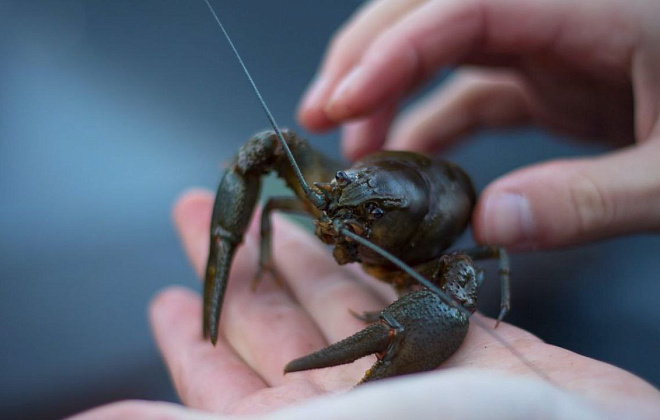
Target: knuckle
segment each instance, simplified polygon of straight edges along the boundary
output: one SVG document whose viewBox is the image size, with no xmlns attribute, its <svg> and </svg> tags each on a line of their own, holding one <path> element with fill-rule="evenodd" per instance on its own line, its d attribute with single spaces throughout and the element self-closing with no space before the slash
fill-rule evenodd
<svg viewBox="0 0 660 420">
<path fill-rule="evenodd" d="M 614 221 L 615 212 L 613 202 L 605 189 L 590 175 L 581 171 L 575 171 L 569 185 L 569 196 L 575 212 L 578 232 L 581 234 L 592 234 L 601 228 L 605 226 L 611 225 Z"/>
</svg>

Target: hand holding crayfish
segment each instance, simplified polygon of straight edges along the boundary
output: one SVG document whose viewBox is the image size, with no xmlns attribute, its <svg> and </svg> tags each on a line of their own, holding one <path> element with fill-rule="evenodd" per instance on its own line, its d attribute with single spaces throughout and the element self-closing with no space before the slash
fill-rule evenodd
<svg viewBox="0 0 660 420">
<path fill-rule="evenodd" d="M 408 152 L 379 152 L 356 162 L 346 170 L 313 149 L 306 140 L 289 131 L 281 132 L 277 130 L 260 133 L 249 140 L 239 151 L 224 173 L 217 192 L 211 219 L 210 246 L 204 285 L 203 334 L 215 344 L 219 333 L 219 323 L 231 266 L 256 204 L 263 175 L 275 171 L 298 196 L 270 198 L 265 205 L 260 223 L 261 239 L 259 268 L 273 267 L 270 220 L 272 210 L 301 213 L 315 218 L 315 236 L 334 247 L 333 256 L 338 264 L 361 263 L 363 269 L 373 276 L 394 286 L 401 295 L 400 299 L 382 310 L 365 313 L 364 320 L 369 324 L 362 331 L 328 347 L 288 363 L 283 371 L 290 372 L 341 365 L 371 354 L 378 354 L 378 360 L 365 374 L 361 382 L 435 369 L 461 345 L 468 328 L 468 319 L 475 310 L 477 295 L 483 281 L 483 272 L 474 266 L 473 259 L 499 257 L 502 297 L 499 324 L 509 308 L 508 280 L 509 276 L 508 257 L 503 249 L 486 246 L 445 254 L 445 250 L 466 227 L 472 211 L 475 195 L 470 179 L 460 168 L 446 161 Z"/>
<path fill-rule="evenodd" d="M 363 157 L 346 171 L 310 148 L 306 141 L 289 132 L 282 135 L 233 44 L 235 53 L 262 104 L 274 131 L 256 135 L 241 149 L 227 169 L 218 188 L 211 223 L 211 237 L 204 292 L 204 336 L 215 344 L 219 334 L 219 321 L 233 257 L 241 242 L 256 203 L 263 174 L 274 172 L 283 179 L 298 197 L 270 199 L 261 218 L 262 245 L 259 268 L 272 268 L 270 214 L 274 210 L 303 213 L 315 217 L 316 235 L 323 241 L 334 246 L 334 259 L 340 264 L 359 262 L 368 273 L 395 286 L 402 295 L 399 300 L 376 315 L 364 314 L 370 325 L 347 339 L 286 364 L 285 372 L 295 372 L 350 363 L 369 354 L 376 354 L 379 360 L 367 371 L 361 382 L 432 369 L 448 358 L 460 345 L 467 331 L 467 320 L 476 307 L 476 296 L 484 277 L 471 261 L 475 258 L 499 257 L 502 294 L 500 321 L 508 310 L 508 260 L 502 248 L 486 246 L 449 255 L 442 254 L 471 219 L 476 196 L 468 176 L 453 164 L 408 152 L 383 152 Z M 442 62 L 443 54 L 452 57 L 451 49 L 494 30 L 493 40 L 497 44 L 497 25 L 448 41 L 427 31 L 439 22 L 431 17 L 453 17 L 460 28 L 482 24 L 501 10 L 490 11 L 490 5 L 433 1 L 422 6 L 411 4 L 408 11 L 399 3 L 381 3 L 366 8 L 357 20 L 381 19 L 389 13 L 394 29 L 379 38 L 377 25 L 366 25 L 376 40 L 351 71 L 322 74 L 303 104 L 302 118 L 320 125 L 362 116 L 370 110 L 391 111 L 404 92 L 433 71 L 424 54 L 430 54 L 432 63 Z M 614 215 L 607 197 L 592 176 L 600 174 L 598 166 L 578 162 L 579 174 L 563 166 L 561 171 L 577 184 L 563 185 L 565 197 L 539 195 L 578 215 L 581 230 L 567 229 L 574 242 L 614 234 L 621 228 L 632 230 L 654 227 L 655 219 L 636 215 L 652 215 L 658 196 L 640 207 L 634 204 Z M 508 235 L 503 243 L 519 240 L 520 234 L 533 235 L 537 224 L 527 195 L 509 191 L 484 201 L 516 223 L 502 223 L 496 228 Z M 565 60 L 560 51 L 554 51 L 547 34 L 542 33 L 522 42 L 533 77 L 541 73 L 541 88 L 549 73 L 553 83 L 555 74 L 536 64 L 552 58 Z M 625 76 L 620 84 L 616 79 L 596 77 L 591 81 L 612 89 L 604 94 L 620 99 L 630 92 Z M 362 125 L 380 124 L 372 138 L 388 126 L 382 115 L 371 116 Z M 517 106 L 527 105 L 523 83 L 508 88 L 519 94 Z M 598 217 L 610 227 L 610 232 L 587 231 Z M 568 59 L 569 77 L 583 78 L 582 70 Z M 304 114 L 325 98 L 329 101 L 317 116 Z M 644 45 L 623 44 L 644 56 L 652 53 Z M 585 40 L 571 40 L 568 45 L 577 52 L 585 49 Z M 402 42 L 391 36 L 401 25 L 404 37 Z M 604 56 L 622 54 L 618 44 Z M 539 246 L 531 237 L 525 237 L 526 246 Z M 619 177 L 625 187 L 634 176 Z M 229 37 L 214 12 L 214 16 L 231 45 Z M 642 133 L 649 134 L 646 122 L 642 120 Z M 567 217 L 566 212 L 558 211 L 560 222 Z M 591 66 L 604 65 L 597 56 Z M 626 120 L 618 133 L 626 135 Z M 478 55 L 479 51 L 466 51 L 465 56 Z M 397 22 L 403 11 L 411 14 Z M 632 170 L 646 167 L 638 163 Z M 333 45 L 341 50 L 341 41 Z M 492 54 L 486 45 L 484 54 Z M 377 87 L 372 79 L 380 79 Z"/>
<path fill-rule="evenodd" d="M 276 265 L 287 287 L 279 287 L 266 280 L 253 292 L 249 284 L 256 271 L 259 252 L 258 223 L 253 223 L 245 238 L 244 246 L 237 253 L 231 280 L 228 287 L 221 332 L 215 348 L 199 335 L 201 303 L 198 294 L 176 287 L 161 293 L 151 305 L 151 321 L 155 337 L 182 402 L 191 409 L 169 404 L 149 402 L 124 402 L 98 409 L 81 418 L 152 418 L 169 416 L 177 419 L 206 420 L 237 414 L 261 414 L 260 419 L 300 419 L 357 418 L 364 420 L 398 420 L 412 417 L 426 419 L 438 418 L 438 413 L 455 413 L 453 418 L 527 419 L 544 412 L 552 412 L 558 419 L 593 418 L 594 406 L 612 411 L 625 410 L 618 418 L 653 408 L 649 403 L 660 399 L 658 391 L 638 377 L 615 367 L 544 343 L 529 333 L 504 323 L 496 330 L 508 341 L 521 348 L 535 360 L 544 360 L 540 367 L 554 376 L 562 391 L 540 380 L 480 328 L 471 328 L 462 347 L 446 362 L 442 371 L 378 383 L 326 398 L 313 398 L 334 391 L 353 387 L 373 360 L 363 360 L 359 367 L 325 369 L 282 375 L 281 369 L 289 360 L 362 329 L 364 324 L 349 314 L 348 308 L 379 308 L 395 296 L 389 288 L 350 266 L 339 267 L 319 241 L 290 222 L 276 218 L 274 241 L 277 254 Z M 203 276 L 206 262 L 209 222 L 213 198 L 210 192 L 189 192 L 179 200 L 174 212 L 174 220 L 188 256 L 198 276 Z"/>
<path fill-rule="evenodd" d="M 600 137 L 621 144 L 637 142 L 637 146 L 597 159 L 558 162 L 521 171 L 493 184 L 478 205 L 474 226 L 479 240 L 520 247 L 551 247 L 629 232 L 658 229 L 658 108 L 660 69 L 657 1 L 571 1 L 515 0 L 406 2 L 397 0 L 374 2 L 345 28 L 324 66 L 321 77 L 300 111 L 306 126 L 321 129 L 353 118 L 364 117 L 349 127 L 344 146 L 351 157 L 363 156 L 383 143 L 398 100 L 421 79 L 445 64 L 472 63 L 508 66 L 517 72 L 473 72 L 460 74 L 444 91 L 398 124 L 387 145 L 431 151 L 480 126 L 503 126 L 532 120 L 576 134 Z M 448 367 L 487 367 L 498 370 L 489 374 L 467 370 L 444 371 L 384 382 L 346 394 L 317 399 L 291 408 L 282 408 L 329 391 L 351 387 L 362 374 L 360 370 L 339 368 L 282 375 L 280 368 L 292 359 L 363 328 L 347 309 L 379 307 L 392 298 L 362 274 L 336 264 L 316 240 L 299 232 L 294 226 L 276 220 L 274 239 L 278 254 L 275 264 L 288 288 L 277 288 L 265 281 L 254 294 L 249 288 L 258 264 L 258 242 L 255 226 L 245 235 L 245 246 L 237 252 L 231 280 L 216 348 L 199 338 L 201 303 L 193 293 L 174 288 L 161 294 L 152 305 L 151 318 L 155 335 L 182 401 L 192 408 L 216 414 L 267 413 L 258 418 L 281 419 L 339 418 L 382 419 L 457 417 L 501 419 L 530 418 L 547 413 L 554 418 L 600 418 L 603 410 L 612 418 L 658 415 L 658 391 L 638 377 L 609 365 L 545 344 L 523 331 L 504 324 L 498 332 L 533 358 L 543 361 L 541 368 L 552 374 L 561 391 L 540 381 L 505 374 L 531 373 L 481 329 L 470 329 L 463 346 L 444 364 Z M 175 209 L 175 221 L 188 254 L 199 276 L 204 274 L 212 196 L 197 191 L 182 198 Z M 148 402 L 129 402 L 96 409 L 83 418 L 127 418 L 164 417 L 208 419 L 208 414 L 171 405 Z M 588 198 L 582 203 L 570 199 L 575 195 Z M 350 72 L 351 77 L 335 92 L 341 81 Z M 560 214 L 559 225 L 547 217 Z"/>
</svg>

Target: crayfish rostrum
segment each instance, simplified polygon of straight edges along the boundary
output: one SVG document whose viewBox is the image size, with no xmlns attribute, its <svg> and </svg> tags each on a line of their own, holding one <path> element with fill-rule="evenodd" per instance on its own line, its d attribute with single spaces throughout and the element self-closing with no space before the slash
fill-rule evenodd
<svg viewBox="0 0 660 420">
<path fill-rule="evenodd" d="M 334 246 L 334 258 L 340 264 L 359 262 L 369 274 L 394 286 L 401 297 L 379 313 L 366 313 L 363 317 L 369 324 L 365 329 L 339 342 L 289 363 L 284 372 L 290 372 L 340 365 L 374 353 L 379 357 L 360 382 L 434 369 L 456 351 L 467 333 L 469 315 L 476 310 L 476 298 L 483 280 L 483 272 L 474 266 L 473 259 L 499 257 L 502 292 L 500 321 L 508 309 L 508 260 L 503 248 L 484 246 L 445 255 L 445 251 L 468 225 L 476 199 L 475 191 L 469 178 L 459 167 L 446 161 L 411 152 L 383 151 L 358 160 L 349 170 L 311 148 L 308 142 L 290 131 L 281 133 L 287 149 L 274 130 L 256 135 L 241 148 L 222 178 L 216 197 L 212 216 L 210 250 L 205 279 L 203 325 L 204 335 L 216 343 L 221 308 L 232 259 L 250 220 L 260 193 L 261 177 L 273 171 L 294 191 L 295 196 L 271 198 L 266 202 L 261 217 L 262 242 L 259 268 L 271 268 L 269 214 L 274 210 L 308 214 L 315 218 L 315 233 L 324 242 Z M 419 285 L 419 274 L 432 284 Z"/>
</svg>

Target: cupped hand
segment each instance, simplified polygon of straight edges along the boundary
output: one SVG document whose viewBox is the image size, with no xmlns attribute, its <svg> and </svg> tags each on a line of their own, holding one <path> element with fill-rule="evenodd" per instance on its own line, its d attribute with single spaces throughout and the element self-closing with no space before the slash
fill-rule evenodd
<svg viewBox="0 0 660 420">
<path fill-rule="evenodd" d="M 655 0 L 383 0 L 367 3 L 335 35 L 317 77 L 299 107 L 299 121 L 310 130 L 322 130 L 346 123 L 343 139 L 344 151 L 353 159 L 382 147 L 434 152 L 478 129 L 534 123 L 581 138 L 595 139 L 619 146 L 634 145 L 598 157 L 553 161 L 515 171 L 493 182 L 483 193 L 472 220 L 476 241 L 519 249 L 560 247 L 631 232 L 660 230 L 660 3 Z M 398 105 L 405 96 L 446 66 L 459 66 L 453 77 L 431 96 L 392 124 Z"/>
<path fill-rule="evenodd" d="M 652 414 L 654 409 L 660 409 L 660 393 L 646 382 L 620 369 L 547 344 L 525 331 L 504 323 L 494 331 L 534 364 L 551 382 L 541 378 L 482 329 L 472 325 L 461 348 L 437 371 L 388 380 L 351 389 L 375 359 L 367 358 L 348 365 L 283 375 L 283 367 L 288 361 L 352 334 L 365 326 L 349 311 L 378 310 L 394 298 L 389 287 L 369 278 L 355 267 L 337 265 L 328 251 L 318 240 L 291 222 L 276 217 L 274 225 L 274 258 L 281 285 L 266 276 L 253 291 L 251 285 L 258 261 L 258 230 L 252 226 L 234 260 L 221 319 L 221 335 L 215 348 L 201 336 L 201 299 L 196 293 L 177 287 L 162 292 L 151 305 L 151 319 L 155 337 L 171 375 L 175 387 L 186 408 L 172 404 L 134 401 L 117 403 L 84 413 L 77 418 L 174 418 L 207 419 L 239 414 L 271 419 L 304 419 L 347 418 L 372 419 L 435 418 L 442 412 L 444 418 L 487 417 L 492 419 L 565 418 L 600 418 L 607 414 Z M 174 218 L 186 251 L 200 279 L 208 251 L 208 232 L 213 199 L 210 193 L 195 191 L 185 195 L 176 206 Z M 474 314 L 490 326 L 493 320 Z"/>
</svg>

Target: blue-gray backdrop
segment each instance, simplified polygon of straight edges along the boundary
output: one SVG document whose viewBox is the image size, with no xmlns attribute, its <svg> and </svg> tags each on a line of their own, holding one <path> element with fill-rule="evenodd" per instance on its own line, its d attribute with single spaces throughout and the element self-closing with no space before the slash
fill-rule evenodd
<svg viewBox="0 0 660 420">
<path fill-rule="evenodd" d="M 156 291 L 175 282 L 197 289 L 198 283 L 182 254 L 170 221 L 171 203 L 188 186 L 216 187 L 222 164 L 250 134 L 267 127 L 266 120 L 203 1 L 159 0 L 57 0 L 1 0 L 0 11 L 0 416 L 8 418 L 58 418 L 98 404 L 125 398 L 177 400 L 151 337 L 145 307 Z M 652 349 L 660 349 L 660 237 L 639 235 L 567 250 L 519 255 L 513 257 L 513 309 L 508 321 L 524 326 L 549 342 L 616 364 L 660 385 L 660 361 Z M 295 127 L 293 114 L 298 98 L 312 76 L 330 35 L 359 5 L 358 1 L 311 2 L 302 0 L 260 2 L 245 0 L 215 3 L 281 125 Z M 553 157 L 603 152 L 597 149 L 556 140 L 537 130 L 480 134 L 448 156 L 469 170 L 480 189 L 495 177 L 522 165 Z M 497 281 L 489 281 L 479 306 L 490 315 L 497 313 Z M 337 155 L 337 136 L 332 134 L 314 139 L 316 146 Z"/>
</svg>

